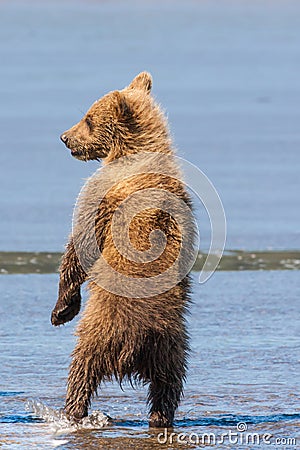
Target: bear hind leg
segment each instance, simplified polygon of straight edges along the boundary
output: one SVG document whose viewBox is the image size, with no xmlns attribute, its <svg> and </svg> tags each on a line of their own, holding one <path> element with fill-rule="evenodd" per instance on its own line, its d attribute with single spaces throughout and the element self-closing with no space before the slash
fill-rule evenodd
<svg viewBox="0 0 300 450">
<path fill-rule="evenodd" d="M 149 426 L 155 428 L 165 428 L 172 427 L 173 423 L 174 415 L 179 403 L 182 392 L 182 384 L 175 383 L 170 384 L 167 382 L 158 379 L 151 382 L 149 389 L 149 398 L 148 400 L 151 405 L 150 409 L 150 413 Z"/>
<path fill-rule="evenodd" d="M 88 407 L 89 409 L 91 399 L 96 392 L 104 376 L 101 366 L 100 356 L 87 345 L 86 348 L 79 342 L 74 350 L 68 378 L 68 387 L 65 405 L 65 409 L 67 416 L 70 420 L 80 421 L 84 417 L 88 416 Z"/>
<path fill-rule="evenodd" d="M 165 428 L 173 426 L 174 415 L 180 401 L 183 391 L 183 385 L 185 377 L 186 367 L 187 342 L 181 342 L 181 345 L 176 345 L 172 346 L 164 345 L 160 356 L 164 354 L 164 358 L 159 358 L 160 367 L 157 360 L 153 367 L 157 369 L 151 372 L 148 396 L 148 403 L 150 406 L 150 415 L 149 426 L 156 428 Z M 167 355 L 165 349 L 169 349 Z"/>
</svg>

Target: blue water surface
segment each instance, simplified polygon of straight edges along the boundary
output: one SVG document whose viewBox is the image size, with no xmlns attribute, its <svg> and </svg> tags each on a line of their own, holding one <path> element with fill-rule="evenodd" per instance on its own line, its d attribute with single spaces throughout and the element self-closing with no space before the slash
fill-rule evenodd
<svg viewBox="0 0 300 450">
<path fill-rule="evenodd" d="M 137 2 L 67 1 L 12 1 L 0 3 L 0 128 L 0 205 L 1 209 L 0 250 L 60 251 L 71 228 L 72 208 L 83 181 L 98 167 L 97 163 L 84 163 L 74 160 L 58 138 L 61 133 L 75 123 L 95 100 L 110 90 L 125 87 L 140 70 L 150 70 L 154 79 L 154 94 L 166 110 L 179 154 L 195 164 L 204 171 L 214 184 L 223 200 L 228 222 L 227 249 L 300 249 L 299 221 L 300 121 L 300 3 L 294 0 L 247 2 L 236 0 L 192 2 L 166 1 Z M 209 223 L 203 211 L 200 216 L 203 249 L 209 246 Z"/>
<path fill-rule="evenodd" d="M 214 432 L 219 435 L 230 430 L 235 433 L 238 422 L 246 423 L 250 433 L 271 433 L 274 438 L 288 437 L 298 439 L 300 419 L 299 396 L 299 323 L 298 318 L 300 287 L 298 271 L 245 271 L 241 272 L 218 272 L 204 285 L 198 285 L 197 274 L 193 275 L 194 285 L 193 302 L 188 320 L 188 327 L 191 337 L 191 351 L 184 399 L 176 415 L 175 432 L 194 433 Z M 117 443 L 124 448 L 153 448 L 153 433 L 148 431 L 146 400 L 146 388 L 133 389 L 125 383 L 123 392 L 116 383 L 107 383 L 101 387 L 98 398 L 93 401 L 91 410 L 99 410 L 113 418 L 115 422 L 107 429 L 55 434 L 49 423 L 31 411 L 26 410 L 26 403 L 31 399 L 38 400 L 57 411 L 63 407 L 70 354 L 75 344 L 73 332 L 78 319 L 60 328 L 53 328 L 50 323 L 50 311 L 56 299 L 58 275 L 1 275 L 1 282 L 4 289 L 0 306 L 0 316 L 4 318 L 0 333 L 0 364 L 1 370 L 0 393 L 0 443 L 10 449 L 19 442 L 19 448 L 30 448 L 29 443 L 45 449 L 50 448 L 53 439 L 66 439 L 70 444 L 64 448 L 78 448 L 82 445 L 101 448 L 118 448 Z"/>
</svg>

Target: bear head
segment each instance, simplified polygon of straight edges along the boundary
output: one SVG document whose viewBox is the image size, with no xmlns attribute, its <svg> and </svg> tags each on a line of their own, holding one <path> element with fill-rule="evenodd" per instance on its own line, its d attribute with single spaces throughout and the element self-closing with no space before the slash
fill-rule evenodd
<svg viewBox="0 0 300 450">
<path fill-rule="evenodd" d="M 61 135 L 61 139 L 70 150 L 72 155 L 82 161 L 103 159 L 108 161 L 143 150 L 147 146 L 152 152 L 151 145 L 155 147 L 156 137 L 168 139 L 167 125 L 159 106 L 155 103 L 150 93 L 152 85 L 152 76 L 146 72 L 142 72 L 134 78 L 130 85 L 123 89 L 110 92 L 94 103 L 80 121 Z"/>
</svg>

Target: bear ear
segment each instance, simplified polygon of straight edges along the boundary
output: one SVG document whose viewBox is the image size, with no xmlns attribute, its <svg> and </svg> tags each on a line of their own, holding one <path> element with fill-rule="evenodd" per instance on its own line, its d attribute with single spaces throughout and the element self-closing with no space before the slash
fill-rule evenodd
<svg viewBox="0 0 300 450">
<path fill-rule="evenodd" d="M 129 117 L 131 114 L 131 110 L 128 104 L 125 96 L 122 92 L 118 91 L 114 91 L 113 94 L 115 102 L 116 110 L 118 114 L 124 117 Z"/>
<path fill-rule="evenodd" d="M 149 72 L 142 72 L 136 76 L 133 80 L 128 87 L 128 89 L 136 89 L 143 90 L 148 93 L 150 93 L 152 86 L 152 78 Z"/>
</svg>

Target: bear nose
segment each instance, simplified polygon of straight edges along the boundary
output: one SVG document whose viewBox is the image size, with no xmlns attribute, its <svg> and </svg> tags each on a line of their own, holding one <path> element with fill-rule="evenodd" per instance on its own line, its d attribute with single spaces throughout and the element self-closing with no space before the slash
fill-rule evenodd
<svg viewBox="0 0 300 450">
<path fill-rule="evenodd" d="M 65 145 L 67 144 L 68 139 L 66 134 L 62 134 L 60 137 L 60 138 Z"/>
</svg>

